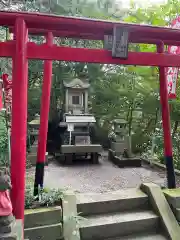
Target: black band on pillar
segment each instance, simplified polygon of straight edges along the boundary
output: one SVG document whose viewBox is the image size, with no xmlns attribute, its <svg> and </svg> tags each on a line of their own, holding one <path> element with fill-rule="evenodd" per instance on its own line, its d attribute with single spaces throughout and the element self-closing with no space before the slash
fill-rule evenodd
<svg viewBox="0 0 180 240">
<path fill-rule="evenodd" d="M 168 188 L 173 189 L 171 188 L 176 188 L 176 183 L 174 169 L 173 161 L 173 157 L 171 156 L 167 156 L 165 157 L 166 161 L 167 176 L 168 184 Z"/>
<path fill-rule="evenodd" d="M 38 189 L 39 185 L 41 187 L 43 187 L 44 173 L 44 169 L 45 163 L 43 162 L 40 162 L 36 163 L 36 171 L 35 176 L 34 191 L 34 196 L 37 196 L 38 194 Z"/>
</svg>

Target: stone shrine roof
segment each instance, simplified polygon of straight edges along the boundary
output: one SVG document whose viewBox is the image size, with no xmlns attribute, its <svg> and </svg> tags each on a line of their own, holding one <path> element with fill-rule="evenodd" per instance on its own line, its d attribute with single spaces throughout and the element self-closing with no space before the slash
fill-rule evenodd
<svg viewBox="0 0 180 240">
<path fill-rule="evenodd" d="M 85 89 L 86 89 L 90 87 L 90 85 L 88 81 L 86 80 L 82 80 L 78 78 L 76 78 L 68 82 L 64 81 L 63 82 L 64 86 L 67 88 L 82 89 L 80 88 Z"/>
<path fill-rule="evenodd" d="M 36 115 L 34 119 L 28 123 L 30 126 L 35 126 L 40 125 L 40 116 L 38 115 Z"/>
<path fill-rule="evenodd" d="M 117 124 L 126 124 L 128 122 L 124 119 L 115 119 L 113 122 Z"/>
</svg>

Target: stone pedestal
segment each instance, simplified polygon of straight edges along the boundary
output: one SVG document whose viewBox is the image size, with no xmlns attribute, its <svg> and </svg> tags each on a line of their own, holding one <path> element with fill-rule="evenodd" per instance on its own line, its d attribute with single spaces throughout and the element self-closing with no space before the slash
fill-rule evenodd
<svg viewBox="0 0 180 240">
<path fill-rule="evenodd" d="M 37 153 L 38 144 L 38 140 L 36 140 L 31 147 L 31 151 L 29 152 L 33 153 Z"/>
<path fill-rule="evenodd" d="M 34 166 L 36 165 L 37 156 L 38 142 L 38 141 L 37 138 L 31 147 L 30 153 L 28 154 L 27 159 L 30 163 L 33 167 Z M 46 153 L 46 156 L 45 165 L 48 165 L 48 153 Z"/>
<path fill-rule="evenodd" d="M 0 207 L 0 231 L 0 240 L 21 240 L 22 238 L 23 237 L 19 237 L 18 229 L 17 226 L 16 221 L 12 214 L 12 205 L 9 194 L 9 190 L 11 189 L 11 183 L 9 175 L 7 173 L 7 169 L 5 168 L 1 168 L 0 171 L 0 192 L 1 196 Z M 21 228 L 21 233 L 23 232 Z"/>
<path fill-rule="evenodd" d="M 5 216 L 1 217 L 0 215 L 0 240 L 2 239 L 3 240 L 18 240 L 17 234 L 14 232 L 15 220 L 13 216 L 11 215 L 9 216 Z"/>
<path fill-rule="evenodd" d="M 27 157 L 27 159 L 33 167 L 34 166 L 36 165 L 37 157 L 37 153 L 29 153 Z M 45 159 L 46 157 L 45 161 L 45 165 L 48 165 L 48 153 L 46 153 Z"/>
</svg>

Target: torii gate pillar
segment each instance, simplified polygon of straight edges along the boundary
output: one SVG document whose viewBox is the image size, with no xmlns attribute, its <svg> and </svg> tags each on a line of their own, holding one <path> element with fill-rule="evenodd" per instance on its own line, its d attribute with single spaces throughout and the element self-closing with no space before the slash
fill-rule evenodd
<svg viewBox="0 0 180 240">
<path fill-rule="evenodd" d="M 172 141 L 171 134 L 170 114 L 169 108 L 168 97 L 167 82 L 165 72 L 165 67 L 159 67 L 159 71 L 160 89 L 161 111 L 162 111 L 162 123 L 164 135 L 164 152 L 166 164 L 167 176 L 168 188 L 172 189 L 177 187 L 176 186 L 175 175 L 173 161 Z M 162 43 L 156 47 L 159 53 L 163 53 L 164 51 L 164 44 Z"/>
<path fill-rule="evenodd" d="M 49 108 L 50 104 L 51 83 L 52 81 L 52 60 L 47 60 L 45 61 L 44 62 L 44 73 L 42 91 L 41 105 L 40 120 L 40 125 L 38 141 L 37 159 L 36 166 L 35 178 L 34 189 L 34 196 L 38 196 L 38 187 L 43 188 L 44 172 L 46 148 L 47 137 L 48 125 Z M 49 32 L 46 38 L 46 42 L 48 46 L 52 46 L 53 42 L 53 33 Z"/>
<path fill-rule="evenodd" d="M 26 142 L 27 120 L 27 100 L 28 78 L 28 71 L 27 48 L 28 32 L 25 21 L 21 18 L 17 18 L 15 25 L 15 54 L 13 57 L 13 71 L 12 102 L 12 123 L 11 146 L 11 174 L 12 188 L 11 195 L 13 207 L 13 212 L 17 220 L 22 220 L 23 225 L 24 215 L 25 189 L 26 157 Z"/>
</svg>

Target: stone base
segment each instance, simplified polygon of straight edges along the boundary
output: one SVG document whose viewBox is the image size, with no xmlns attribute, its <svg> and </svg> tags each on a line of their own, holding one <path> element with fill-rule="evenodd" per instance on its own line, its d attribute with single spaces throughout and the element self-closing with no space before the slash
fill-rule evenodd
<svg viewBox="0 0 180 240">
<path fill-rule="evenodd" d="M 0 234 L 8 234 L 12 232 L 13 227 L 14 223 L 9 224 L 11 225 L 4 226 L 0 226 Z"/>
<path fill-rule="evenodd" d="M 0 240 L 2 239 L 3 240 L 21 240 L 19 239 L 18 238 L 18 234 L 16 230 L 16 223 L 15 218 L 11 215 L 9 216 L 4 216 L 0 217 Z"/>
<path fill-rule="evenodd" d="M 142 166 L 141 159 L 136 158 L 122 159 L 119 158 L 115 156 L 114 159 L 114 163 L 121 168 L 128 167 L 140 167 Z"/>
<path fill-rule="evenodd" d="M 1 216 L 0 219 L 0 227 L 3 227 L 8 225 L 12 223 L 12 221 L 13 223 L 15 219 L 14 218 L 11 214 L 10 216 Z"/>
<path fill-rule="evenodd" d="M 5 235 L 0 234 L 0 240 L 21 240 L 19 239 L 18 239 L 17 235 L 11 234 L 3 234 Z"/>
<path fill-rule="evenodd" d="M 31 148 L 30 152 L 33 153 L 37 153 L 37 151 L 38 145 L 33 145 Z"/>
<path fill-rule="evenodd" d="M 109 152 L 109 157 L 108 157 L 110 161 L 111 161 L 116 165 L 121 168 L 130 167 L 141 167 L 142 165 L 142 160 L 138 158 L 122 158 L 122 159 L 114 154 L 116 153 L 110 149 Z"/>
<path fill-rule="evenodd" d="M 13 231 L 14 223 L 15 225 L 15 220 L 12 215 L 8 216 L 4 216 L 0 217 L 0 234 L 9 234 Z"/>
<path fill-rule="evenodd" d="M 98 153 L 102 152 L 102 146 L 98 144 L 90 144 L 88 145 L 62 145 L 61 148 L 61 152 L 64 154 L 73 154 L 73 153 L 77 154 L 94 153 Z"/>
<path fill-rule="evenodd" d="M 176 189 L 166 189 L 164 190 L 164 194 L 173 212 L 176 217 L 177 220 L 180 224 L 180 189 L 178 188 Z"/>
<path fill-rule="evenodd" d="M 91 153 L 91 160 L 94 164 L 98 164 L 99 162 L 99 154 L 97 153 Z"/>
<path fill-rule="evenodd" d="M 27 159 L 31 164 L 33 166 L 37 165 L 36 164 L 37 158 L 37 154 L 35 153 L 30 153 L 29 155 L 28 153 Z M 48 154 L 46 157 L 45 165 L 48 165 Z"/>
</svg>

